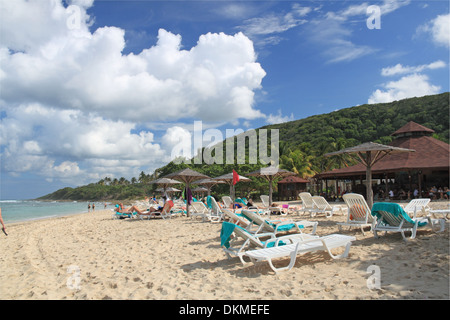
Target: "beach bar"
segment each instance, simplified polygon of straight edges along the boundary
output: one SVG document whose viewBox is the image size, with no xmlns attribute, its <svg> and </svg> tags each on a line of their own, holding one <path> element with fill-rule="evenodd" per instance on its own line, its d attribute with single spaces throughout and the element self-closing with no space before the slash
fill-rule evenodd
<svg viewBox="0 0 450 320">
<path fill-rule="evenodd" d="M 433 137 L 434 130 L 411 121 L 390 135 L 394 136 L 394 140 L 388 145 L 395 147 L 415 150 L 415 152 L 408 152 L 389 155 L 379 161 L 373 166 L 372 171 L 373 183 L 383 182 L 377 189 L 387 197 L 389 193 L 392 189 L 401 190 L 405 191 L 405 200 L 413 198 L 413 193 L 416 188 L 420 197 L 424 196 L 428 197 L 428 190 L 434 186 L 444 188 L 449 187 L 449 167 L 450 161 L 449 157 L 450 145 Z M 324 180 L 345 181 L 351 183 L 351 190 L 346 190 L 366 195 L 365 188 L 363 181 L 365 179 L 366 169 L 364 165 L 360 163 L 352 166 L 320 173 L 315 178 Z"/>
</svg>

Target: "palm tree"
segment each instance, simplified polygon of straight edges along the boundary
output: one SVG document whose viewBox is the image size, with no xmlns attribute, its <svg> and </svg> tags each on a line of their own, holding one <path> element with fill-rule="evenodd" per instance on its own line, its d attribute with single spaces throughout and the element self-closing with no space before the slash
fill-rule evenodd
<svg viewBox="0 0 450 320">
<path fill-rule="evenodd" d="M 303 178 L 311 177 L 315 175 L 316 171 L 312 162 L 313 156 L 308 155 L 298 149 L 292 151 L 280 157 L 280 161 L 281 167 L 285 169 L 293 172 L 299 175 Z"/>
<path fill-rule="evenodd" d="M 111 178 L 110 177 L 106 177 L 102 180 L 104 180 L 105 184 L 110 185 L 111 183 Z"/>
<path fill-rule="evenodd" d="M 353 158 L 350 154 L 340 154 L 333 156 L 329 157 L 328 166 L 327 171 L 328 171 L 335 168 L 341 168 L 350 166 L 355 164 L 359 162 Z M 332 152 L 337 151 L 350 147 L 350 143 L 347 140 L 343 139 L 337 139 L 339 140 L 330 144 L 330 151 L 327 152 Z"/>
<path fill-rule="evenodd" d="M 143 184 L 148 183 L 150 180 L 150 175 L 147 175 L 143 172 L 145 171 L 141 171 L 140 175 L 139 176 L 138 181 Z"/>
</svg>

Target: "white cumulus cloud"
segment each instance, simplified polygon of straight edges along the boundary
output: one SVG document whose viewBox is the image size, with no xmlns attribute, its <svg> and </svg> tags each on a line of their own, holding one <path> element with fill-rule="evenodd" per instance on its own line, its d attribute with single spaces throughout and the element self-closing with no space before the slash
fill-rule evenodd
<svg viewBox="0 0 450 320">
<path fill-rule="evenodd" d="M 372 93 L 368 100 L 369 104 L 390 102 L 412 97 L 418 97 L 440 93 L 439 92 L 441 88 L 430 83 L 429 78 L 425 75 L 418 74 L 406 75 L 397 81 L 393 81 L 383 84 L 383 90 L 377 89 Z"/>
<path fill-rule="evenodd" d="M 448 14 L 438 15 L 438 16 L 424 25 L 419 26 L 417 30 L 418 33 L 424 33 L 431 36 L 434 43 L 440 46 L 450 47 L 450 13 Z"/>
<path fill-rule="evenodd" d="M 0 9 L 2 13 L 2 27 L 0 41 L 0 86 L 2 90 L 0 105 L 3 111 L 0 138 L 2 172 L 14 175 L 31 172 L 53 179 L 57 178 L 82 182 L 88 178 L 93 179 L 109 176 L 137 176 L 141 170 L 151 171 L 165 164 L 170 157 L 167 148 L 155 140 L 154 134 L 146 129 L 152 123 L 202 120 L 206 122 L 227 123 L 266 117 L 255 106 L 255 92 L 261 88 L 261 83 L 266 74 L 257 60 L 252 41 L 242 33 L 231 35 L 220 33 L 202 34 L 191 49 L 183 49 L 182 36 L 163 29 L 159 29 L 157 41 L 138 54 L 124 54 L 125 43 L 125 30 L 114 26 L 106 26 L 90 31 L 93 18 L 86 12 L 93 4 L 93 0 L 74 0 L 67 5 L 61 0 L 46 1 L 36 0 L 0 0 Z M 169 127 L 162 143 L 170 142 L 169 136 L 173 133 Z"/>
<path fill-rule="evenodd" d="M 412 73 L 421 72 L 425 70 L 430 70 L 442 68 L 446 67 L 446 63 L 441 60 L 439 60 L 428 64 L 416 66 L 404 66 L 401 64 L 396 64 L 395 66 L 383 68 L 381 72 L 382 76 L 392 76 L 400 74 L 407 74 Z"/>
<path fill-rule="evenodd" d="M 121 121 L 117 122 L 90 115 L 85 115 L 80 111 L 51 109 L 34 103 L 28 105 L 24 105 L 8 110 L 8 117 L 2 119 L 2 125 L 0 129 L 0 143 L 4 149 L 2 156 L 2 170 L 17 174 L 29 171 L 50 178 L 63 178 L 67 181 L 87 182 L 87 177 L 100 177 L 117 174 L 117 170 L 125 177 L 137 176 L 141 167 L 151 167 L 154 163 L 163 164 L 162 160 L 167 160 L 164 152 L 154 140 L 153 134 L 143 131 L 131 133 L 135 127 L 133 123 Z"/>
<path fill-rule="evenodd" d="M 294 114 L 293 116 L 292 112 L 290 116 L 283 116 L 281 110 L 279 109 L 277 113 L 278 114 L 269 114 L 266 118 L 266 122 L 270 124 L 277 124 L 286 122 L 295 120 L 294 119 Z"/>
</svg>

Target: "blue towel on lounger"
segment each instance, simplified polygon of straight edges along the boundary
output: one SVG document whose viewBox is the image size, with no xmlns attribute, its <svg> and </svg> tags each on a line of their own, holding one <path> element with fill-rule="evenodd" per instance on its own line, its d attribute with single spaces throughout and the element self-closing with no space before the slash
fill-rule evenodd
<svg viewBox="0 0 450 320">
<path fill-rule="evenodd" d="M 212 209 L 212 205 L 211 196 L 207 196 L 207 202 L 206 200 L 207 204 L 206 204 L 209 209 Z"/>
<path fill-rule="evenodd" d="M 248 233 L 248 231 L 243 228 L 232 223 L 231 223 L 224 221 L 222 224 L 222 226 L 220 234 L 221 242 L 221 246 L 226 246 L 224 247 L 229 248 L 230 246 L 229 241 L 230 243 L 230 237 L 236 227 L 241 229 Z M 269 248 L 274 246 L 275 245 L 275 241 L 271 241 L 267 246 Z M 287 244 L 282 241 L 279 241 L 278 246 L 279 244 L 279 246 Z M 260 242 L 263 244 L 266 242 Z"/>
<path fill-rule="evenodd" d="M 295 227 L 297 225 L 293 223 L 289 224 L 287 224 L 282 226 L 277 229 L 277 231 L 288 231 Z M 266 220 L 265 222 L 271 226 L 275 229 L 277 225 L 278 224 L 272 223 Z M 297 226 L 301 229 L 305 227 L 303 225 L 299 225 Z"/>
<path fill-rule="evenodd" d="M 226 246 L 224 247 L 229 248 L 230 246 L 229 241 L 230 243 L 230 237 L 234 230 L 236 226 L 237 225 L 224 221 L 222 224 L 222 228 L 220 234 L 221 242 L 221 246 Z"/>
<path fill-rule="evenodd" d="M 380 203 L 375 203 L 372 208 L 371 212 L 372 216 L 376 216 L 378 219 L 383 218 L 379 211 L 383 211 L 388 212 L 392 214 L 397 217 L 402 216 L 406 222 L 410 223 L 411 224 L 415 224 L 415 221 L 409 217 L 409 216 L 403 209 L 400 205 L 395 203 L 382 202 Z M 420 227 L 425 225 L 428 223 L 425 221 L 423 222 L 419 222 L 418 225 Z M 385 221 L 383 220 L 383 222 L 387 222 Z"/>
</svg>

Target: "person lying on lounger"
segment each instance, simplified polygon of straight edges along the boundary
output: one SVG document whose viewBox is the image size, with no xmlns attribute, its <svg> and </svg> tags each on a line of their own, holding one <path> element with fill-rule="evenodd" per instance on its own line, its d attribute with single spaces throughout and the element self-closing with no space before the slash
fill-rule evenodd
<svg viewBox="0 0 450 320">
<path fill-rule="evenodd" d="M 238 199 L 235 200 L 235 204 L 234 205 L 236 209 L 260 209 L 259 207 L 254 204 L 251 198 L 250 198 L 246 201 L 243 200 L 238 198 Z"/>
<path fill-rule="evenodd" d="M 146 211 L 145 212 L 139 211 L 134 211 L 141 215 L 160 215 L 161 213 L 161 211 L 166 210 L 166 212 L 170 211 L 170 210 L 174 205 L 173 201 L 169 200 L 169 202 L 168 200 L 164 206 L 165 207 L 161 207 L 155 208 L 151 207 Z"/>
<path fill-rule="evenodd" d="M 119 213 L 126 213 L 128 214 L 136 212 L 140 214 L 143 212 L 137 207 L 135 206 L 134 205 L 126 209 L 124 207 L 122 203 L 119 204 L 116 204 L 116 208 L 115 211 Z"/>
</svg>

